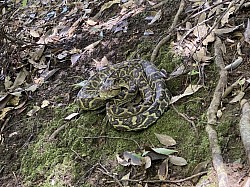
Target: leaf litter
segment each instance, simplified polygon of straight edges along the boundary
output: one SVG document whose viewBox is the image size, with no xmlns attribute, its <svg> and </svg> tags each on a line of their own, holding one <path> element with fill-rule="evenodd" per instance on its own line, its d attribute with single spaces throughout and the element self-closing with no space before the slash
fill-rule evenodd
<svg viewBox="0 0 250 187">
<path fill-rule="evenodd" d="M 4 89 L 0 93 L 0 104 L 1 120 L 5 120 L 12 110 L 25 111 L 27 99 L 35 92 L 36 92 L 50 80 L 50 78 L 55 77 L 63 70 L 58 68 L 55 64 L 69 63 L 72 68 L 84 69 L 90 64 L 99 69 L 113 61 L 113 59 L 106 55 L 96 58 L 92 58 L 92 54 L 99 50 L 103 45 L 102 40 L 105 36 L 105 32 L 122 33 L 130 31 L 129 19 L 144 11 L 146 7 L 144 1 L 118 1 L 114 0 L 99 4 L 95 1 L 91 2 L 86 1 L 71 4 L 57 3 L 49 9 L 44 9 L 40 6 L 48 7 L 44 2 L 36 2 L 28 11 L 24 9 L 19 9 L 12 13 L 12 18 L 19 18 L 13 23 L 4 23 L 4 29 L 8 28 L 10 32 L 3 31 L 3 36 L 8 39 L 4 44 L 5 48 L 13 50 L 10 56 L 13 63 L 10 64 L 16 68 L 1 66 L 1 71 L 3 70 Z M 249 18 L 245 20 L 245 24 L 235 25 L 230 22 L 232 17 L 237 13 L 238 6 L 238 2 L 232 5 L 218 21 L 215 17 L 228 8 L 230 4 L 226 2 L 214 7 L 216 2 L 207 2 L 196 0 L 190 0 L 191 9 L 199 8 L 196 12 L 198 19 L 189 20 L 193 22 L 177 28 L 178 37 L 172 41 L 173 49 L 173 53 L 184 58 L 188 57 L 196 62 L 191 64 L 192 68 L 200 67 L 202 63 L 209 64 L 213 59 L 211 48 L 207 47 L 214 42 L 216 36 L 227 36 L 229 42 L 238 45 L 237 51 L 238 55 L 233 63 L 225 67 L 229 71 L 242 65 L 246 59 L 244 55 L 240 52 L 243 47 L 235 38 L 240 37 L 244 42 L 249 44 L 250 23 Z M 141 165 L 145 164 L 146 169 L 152 166 L 151 162 L 158 159 L 165 160 L 165 166 L 158 175 L 160 179 L 167 179 L 167 164 L 171 161 L 177 165 L 186 163 L 181 157 L 170 155 L 177 152 L 175 150 L 171 150 L 164 147 L 159 148 L 147 148 L 147 154 L 139 156 L 132 152 L 126 152 L 124 159 L 120 158 L 120 162 L 125 162 L 129 165 Z M 173 103 L 186 96 L 193 94 L 199 90 L 204 85 L 196 84 L 188 86 L 184 93 L 174 97 L 171 102 Z M 94 38 L 85 43 L 81 46 L 67 45 L 66 41 L 73 41 L 83 37 L 82 32 L 85 32 Z M 26 111 L 26 115 L 33 116 L 40 110 L 49 106 L 50 101 L 45 99 L 36 106 L 34 106 L 32 110 Z M 175 145 L 176 141 L 166 135 L 160 134 L 155 134 L 161 143 L 166 147 Z M 161 22 L 164 16 L 159 8 L 147 23 L 154 26 L 157 22 Z M 240 102 L 245 94 L 245 90 L 233 92 L 234 98 L 229 101 L 231 103 Z M 102 15 L 118 5 L 120 7 L 115 15 L 105 20 Z M 16 62 L 16 55 L 18 48 L 11 44 L 15 40 L 23 48 L 18 54 L 22 61 Z M 154 35 L 154 29 L 144 29 L 144 36 Z M 157 6 L 160 1 L 145 1 L 151 6 Z M 77 65 L 87 58 L 89 64 L 84 64 L 81 68 Z M 71 113 L 66 120 L 70 120 L 79 114 L 77 113 Z M 22 7 L 29 6 L 30 1 L 22 1 Z M 98 11 L 93 13 L 93 5 L 98 6 Z M 1 13 L 5 16 L 7 9 L 3 8 Z M 187 72 L 182 68 L 178 76 Z M 194 70 L 199 76 L 201 71 Z M 238 33 L 244 28 L 244 33 Z M 166 164 L 166 157 L 169 161 Z M 223 41 L 225 45 L 229 43 Z M 218 27 L 214 27 L 217 23 Z"/>
</svg>

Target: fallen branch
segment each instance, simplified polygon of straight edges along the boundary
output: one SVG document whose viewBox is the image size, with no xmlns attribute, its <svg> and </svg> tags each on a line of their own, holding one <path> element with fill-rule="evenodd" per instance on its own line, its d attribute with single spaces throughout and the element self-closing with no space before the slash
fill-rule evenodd
<svg viewBox="0 0 250 187">
<path fill-rule="evenodd" d="M 189 118 L 186 114 L 183 114 L 179 112 L 173 104 L 172 105 L 172 106 L 176 113 L 182 117 L 187 121 L 190 123 L 191 123 L 192 127 L 193 127 L 197 137 L 198 137 L 198 131 L 195 125 L 194 121 L 193 121 L 190 119 Z"/>
<path fill-rule="evenodd" d="M 151 62 L 154 62 L 156 57 L 158 53 L 160 48 L 167 42 L 168 42 L 171 36 L 171 32 L 175 29 L 176 26 L 180 15 L 184 8 L 185 3 L 184 0 L 181 0 L 179 8 L 176 14 L 172 24 L 168 31 L 169 34 L 160 41 L 154 49 L 151 56 Z"/>
<path fill-rule="evenodd" d="M 67 124 L 64 124 L 58 128 L 52 133 L 48 139 L 50 141 L 54 140 L 57 135 L 65 128 Z"/>
<path fill-rule="evenodd" d="M 203 172 L 198 173 L 186 178 L 177 180 L 144 180 L 128 179 L 124 179 L 121 181 L 136 182 L 151 183 L 179 183 L 187 181 L 199 176 L 201 176 L 207 174 L 207 171 L 203 171 Z"/>
<path fill-rule="evenodd" d="M 227 79 L 227 71 L 223 68 L 225 67 L 222 54 L 222 44 L 221 39 L 217 37 L 214 45 L 215 51 L 215 63 L 219 69 L 220 71 L 220 77 L 217 85 L 215 89 L 214 95 L 207 112 L 207 119 L 208 123 L 206 127 L 206 130 L 208 134 L 209 138 L 210 147 L 212 151 L 212 158 L 213 166 L 215 170 L 217 175 L 218 185 L 220 187 L 228 187 L 228 178 L 224 165 L 220 147 L 218 143 L 217 133 L 214 129 L 211 124 L 215 124 L 217 120 L 216 116 L 221 100 L 224 89 L 226 87 Z"/>
<path fill-rule="evenodd" d="M 245 99 L 243 99 L 240 103 L 242 110 L 242 114 L 239 125 L 241 137 L 247 156 L 249 164 L 250 162 L 250 106 L 249 102 Z"/>
<path fill-rule="evenodd" d="M 99 139 L 103 138 L 114 139 L 120 139 L 132 141 L 136 144 L 139 149 L 141 149 L 139 143 L 133 139 L 124 137 L 117 137 L 103 136 L 98 136 L 94 137 L 81 137 L 84 139 Z"/>
</svg>

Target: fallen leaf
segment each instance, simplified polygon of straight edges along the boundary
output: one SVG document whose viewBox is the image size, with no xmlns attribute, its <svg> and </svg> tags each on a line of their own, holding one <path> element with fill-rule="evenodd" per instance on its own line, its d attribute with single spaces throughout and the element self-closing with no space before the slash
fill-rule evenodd
<svg viewBox="0 0 250 187">
<path fill-rule="evenodd" d="M 41 108 L 43 108 L 47 107 L 50 103 L 48 100 L 43 100 L 42 103 Z"/>
<path fill-rule="evenodd" d="M 246 41 L 249 45 L 250 43 L 250 20 L 248 17 L 248 21 L 247 26 L 244 33 L 244 37 L 245 43 Z"/>
<path fill-rule="evenodd" d="M 5 95 L 0 98 L 0 109 L 3 109 L 7 104 L 13 96 L 14 95 L 8 94 Z"/>
<path fill-rule="evenodd" d="M 155 152 L 152 152 L 152 150 L 150 147 L 150 151 L 145 151 L 142 155 L 143 157 L 148 156 L 150 157 L 152 161 L 158 160 L 162 160 L 167 158 L 167 156 L 165 155 L 159 154 Z"/>
<path fill-rule="evenodd" d="M 155 133 L 155 134 L 157 138 L 160 142 L 161 143 L 166 146 L 169 147 L 167 146 L 171 146 L 176 145 L 176 141 L 171 137 L 167 135 L 161 134 L 159 134 Z"/>
<path fill-rule="evenodd" d="M 145 169 L 147 169 L 151 167 L 151 157 L 150 156 L 146 156 L 142 158 L 144 159 L 143 160 L 145 164 Z"/>
<path fill-rule="evenodd" d="M 89 25 L 92 26 L 93 26 L 97 24 L 97 22 L 93 20 L 89 19 L 85 22 Z"/>
<path fill-rule="evenodd" d="M 38 84 L 32 84 L 32 85 L 25 89 L 25 91 L 29 91 L 33 92 L 37 90 L 38 86 Z"/>
<path fill-rule="evenodd" d="M 10 77 L 8 76 L 6 76 L 4 82 L 5 90 L 8 90 L 13 84 L 13 82 L 12 82 Z"/>
<path fill-rule="evenodd" d="M 234 31 L 241 27 L 243 25 L 239 25 L 237 26 L 236 26 L 232 28 L 228 28 L 214 29 L 214 31 L 213 32 L 218 35 L 221 35 L 233 32 Z"/>
<path fill-rule="evenodd" d="M 195 51 L 195 53 L 193 55 L 193 59 L 198 62 L 207 62 L 213 58 L 211 57 L 206 55 L 206 53 L 207 53 L 205 48 L 203 47 Z"/>
<path fill-rule="evenodd" d="M 79 115 L 79 113 L 72 113 L 66 117 L 65 116 L 65 120 L 70 120 L 75 117 Z"/>
<path fill-rule="evenodd" d="M 41 109 L 40 108 L 39 106 L 34 106 L 33 109 L 27 112 L 27 115 L 31 117 L 32 116 Z"/>
<path fill-rule="evenodd" d="M 19 86 L 24 83 L 25 80 L 27 75 L 29 74 L 27 70 L 24 68 L 23 67 L 19 73 L 18 73 L 16 78 L 13 84 L 9 89 L 13 90 L 14 89 L 18 87 Z"/>
<path fill-rule="evenodd" d="M 158 176 L 160 180 L 166 180 L 168 175 L 168 159 L 165 159 L 161 164 L 159 167 L 158 172 Z"/>
<path fill-rule="evenodd" d="M 98 61 L 94 59 L 93 58 L 94 62 L 94 65 L 97 70 L 101 70 L 101 69 L 109 64 L 109 62 L 107 58 L 106 57 L 105 55 L 101 60 L 102 61 Z"/>
<path fill-rule="evenodd" d="M 130 172 L 128 173 L 121 178 L 121 183 L 122 181 L 123 186 L 126 186 L 124 187 L 128 186 L 128 181 L 126 181 L 130 179 Z"/>
<path fill-rule="evenodd" d="M 152 30 L 148 29 L 146 29 L 143 34 L 145 36 L 154 35 L 154 32 Z"/>
<path fill-rule="evenodd" d="M 128 162 L 130 162 L 131 165 L 140 165 L 138 166 L 142 165 L 141 157 L 140 156 L 136 154 L 131 152 L 125 151 L 123 154 L 124 159 Z"/>
<path fill-rule="evenodd" d="M 147 24 L 150 25 L 151 25 L 161 18 L 162 14 L 162 12 L 160 9 L 153 18 L 150 23 Z"/>
<path fill-rule="evenodd" d="M 205 24 L 200 24 L 202 25 L 199 25 L 196 27 L 195 28 L 193 32 L 193 33 L 197 38 L 201 39 L 202 38 L 207 34 L 208 28 Z"/>
<path fill-rule="evenodd" d="M 170 154 L 178 152 L 179 151 L 171 150 L 173 149 L 159 148 L 152 148 L 153 151 L 159 154 L 166 155 L 170 155 Z"/>
<path fill-rule="evenodd" d="M 115 4 L 119 4 L 120 2 L 120 0 L 112 0 L 114 1 L 105 2 L 107 3 L 103 4 L 100 10 L 94 17 L 95 19 L 99 18 L 99 17 L 103 11 L 109 8 L 113 5 Z"/>
<path fill-rule="evenodd" d="M 30 31 L 30 35 L 33 37 L 37 38 L 40 37 L 40 34 L 36 31 L 32 29 Z"/>
<path fill-rule="evenodd" d="M 7 108 L 0 109 L 0 120 L 3 120 L 5 118 L 9 111 L 10 111 L 15 107 L 5 107 Z"/>
<path fill-rule="evenodd" d="M 74 66 L 78 60 L 81 56 L 81 54 L 73 54 L 71 57 L 71 66 Z"/>
<path fill-rule="evenodd" d="M 173 164 L 178 166 L 182 166 L 187 165 L 187 162 L 184 158 L 171 155 L 169 157 L 169 161 Z"/>
<path fill-rule="evenodd" d="M 224 26 L 227 22 L 228 24 L 229 18 L 229 16 L 234 13 L 235 9 L 235 6 L 234 6 L 230 8 L 222 18 L 221 21 L 221 25 Z"/>
<path fill-rule="evenodd" d="M 172 97 L 170 102 L 171 104 L 174 103 L 180 99 L 186 96 L 191 95 L 198 91 L 202 86 L 203 85 L 191 85 L 191 84 L 185 89 L 184 93 L 177 96 Z"/>
<path fill-rule="evenodd" d="M 129 166 L 130 164 L 130 162 L 128 162 L 125 160 L 119 157 L 118 153 L 116 156 L 116 158 L 117 160 L 120 165 L 125 166 Z"/>
</svg>

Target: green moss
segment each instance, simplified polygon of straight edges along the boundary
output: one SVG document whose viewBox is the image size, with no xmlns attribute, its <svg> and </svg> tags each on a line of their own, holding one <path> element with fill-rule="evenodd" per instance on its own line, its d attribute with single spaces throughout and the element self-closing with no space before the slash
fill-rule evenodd
<svg viewBox="0 0 250 187">
<path fill-rule="evenodd" d="M 82 112 L 78 118 L 70 121 L 65 121 L 64 118 L 70 114 L 79 111 L 78 105 L 72 104 L 65 108 L 54 108 L 51 113 L 52 119 L 41 124 L 42 128 L 38 135 L 37 140 L 31 144 L 28 149 L 24 151 L 22 159 L 22 170 L 27 186 L 50 186 L 53 182 L 55 186 L 67 186 L 68 183 L 73 183 L 86 173 L 89 168 L 104 158 L 106 162 L 110 161 L 114 162 L 116 154 L 120 154 L 126 151 L 134 151 L 141 154 L 145 145 L 152 147 L 163 147 L 156 138 L 154 133 L 165 134 L 171 136 L 177 141 L 177 146 L 173 148 L 178 151 L 177 155 L 185 158 L 188 162 L 188 166 L 184 167 L 178 167 L 180 174 L 188 175 L 197 164 L 202 161 L 208 160 L 210 156 L 208 139 L 200 116 L 202 112 L 196 113 L 202 110 L 200 99 L 205 96 L 203 92 L 192 96 L 196 99 L 186 101 L 184 98 L 179 101 L 176 107 L 178 111 L 192 117 L 197 118 L 198 123 L 196 127 L 199 134 L 197 134 L 194 127 L 179 115 L 172 109 L 169 109 L 156 123 L 146 130 L 139 132 L 123 132 L 117 131 L 109 125 L 106 125 L 103 121 L 104 115 L 93 111 L 87 112 Z M 176 64 L 179 63 L 179 58 L 171 58 L 171 53 L 161 50 L 160 57 L 157 61 L 161 68 L 172 71 Z M 141 55 L 146 59 L 150 58 L 148 51 L 151 46 L 147 42 L 139 45 L 138 48 L 142 51 Z M 61 130 L 53 141 L 49 141 L 49 137 L 54 131 L 63 125 L 65 125 L 65 129 Z M 180 79 L 173 83 L 175 83 L 171 91 L 178 91 Z M 115 168 L 111 169 L 121 172 L 126 169 L 115 164 Z M 36 123 L 35 118 L 32 120 L 26 123 Z M 88 184 L 83 183 L 82 186 L 88 186 Z M 101 135 L 106 137 L 97 138 Z"/>
</svg>

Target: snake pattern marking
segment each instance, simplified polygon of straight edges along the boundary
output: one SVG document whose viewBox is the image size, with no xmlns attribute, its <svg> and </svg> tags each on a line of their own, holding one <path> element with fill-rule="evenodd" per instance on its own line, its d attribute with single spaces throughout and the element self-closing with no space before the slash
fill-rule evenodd
<svg viewBox="0 0 250 187">
<path fill-rule="evenodd" d="M 171 97 L 171 95 L 166 87 L 164 74 L 157 69 L 155 65 L 148 61 L 142 60 L 132 60 L 123 62 L 105 67 L 89 78 L 78 93 L 77 100 L 83 110 L 95 110 L 106 106 L 106 115 L 107 119 L 112 126 L 118 130 L 135 131 L 145 129 L 154 123 L 162 115 L 169 104 Z"/>
</svg>

